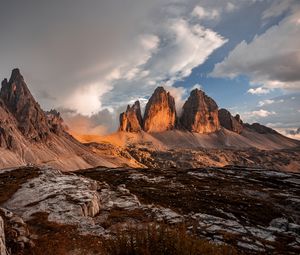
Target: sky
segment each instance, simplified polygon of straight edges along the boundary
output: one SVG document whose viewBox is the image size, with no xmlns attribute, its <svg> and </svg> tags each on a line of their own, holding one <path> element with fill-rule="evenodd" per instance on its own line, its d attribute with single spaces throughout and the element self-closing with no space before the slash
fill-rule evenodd
<svg viewBox="0 0 300 255">
<path fill-rule="evenodd" d="M 291 137 L 300 138 L 296 131 L 300 126 L 300 0 L 134 0 L 38 0 L 0 0 L 0 30 L 1 34 L 0 51 L 0 78 L 9 77 L 12 68 L 19 67 L 29 88 L 44 110 L 54 108 L 59 109 L 68 125 L 80 132 L 99 134 L 104 134 L 115 131 L 118 126 L 119 113 L 126 109 L 126 105 L 139 99 L 143 107 L 157 86 L 163 86 L 175 97 L 178 114 L 191 89 L 200 88 L 208 95 L 215 99 L 220 108 L 226 108 L 233 114 L 239 113 L 245 122 L 258 122 L 269 126 Z"/>
</svg>

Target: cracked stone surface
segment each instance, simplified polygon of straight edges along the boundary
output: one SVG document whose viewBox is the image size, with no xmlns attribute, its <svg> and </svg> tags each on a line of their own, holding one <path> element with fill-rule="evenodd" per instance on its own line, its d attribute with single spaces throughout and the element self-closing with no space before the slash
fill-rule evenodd
<svg viewBox="0 0 300 255">
<path fill-rule="evenodd" d="M 187 231 L 217 244 L 229 244 L 245 254 L 267 253 L 278 254 L 300 254 L 300 193 L 299 174 L 288 173 L 252 168 L 246 169 L 232 166 L 225 168 L 179 169 L 139 169 L 121 168 L 117 169 L 99 168 L 84 170 L 66 174 L 56 170 L 46 168 L 38 170 L 39 175 L 33 175 L 18 188 L 1 206 L 9 210 L 20 218 L 32 228 L 40 219 L 35 217 L 40 213 L 46 213 L 48 221 L 65 227 L 70 226 L 76 227 L 81 235 L 109 237 L 119 228 L 131 224 L 141 226 L 149 222 L 162 222 L 171 226 L 183 223 Z M 17 170 L 8 172 L 12 175 L 2 174 L 10 179 Z M 35 171 L 30 168 L 26 171 Z"/>
</svg>

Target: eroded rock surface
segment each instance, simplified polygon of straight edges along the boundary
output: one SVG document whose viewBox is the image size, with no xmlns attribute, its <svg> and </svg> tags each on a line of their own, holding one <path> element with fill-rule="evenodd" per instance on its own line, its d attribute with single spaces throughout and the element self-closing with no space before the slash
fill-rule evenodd
<svg viewBox="0 0 300 255">
<path fill-rule="evenodd" d="M 231 166 L 224 168 L 175 169 L 136 169 L 124 168 L 116 169 L 98 168 L 78 171 L 72 174 L 65 174 L 53 169 L 31 170 L 38 171 L 39 175 L 31 178 L 21 185 L 13 195 L 5 198 L 5 202 L 1 206 L 9 210 L 15 215 L 19 215 L 24 223 L 34 232 L 28 237 L 33 239 L 35 246 L 31 250 L 38 249 L 39 245 L 45 244 L 44 234 L 47 243 L 56 238 L 59 232 L 60 239 L 71 234 L 72 239 L 67 239 L 68 243 L 59 242 L 60 248 L 67 246 L 68 251 L 74 252 L 73 246 L 81 247 L 78 252 L 82 254 L 89 254 L 92 250 L 78 244 L 79 240 L 83 238 L 88 243 L 85 236 L 92 241 L 94 245 L 98 243 L 97 238 L 107 238 L 113 235 L 120 229 L 130 225 L 141 226 L 150 222 L 158 222 L 173 226 L 183 223 L 187 230 L 202 238 L 218 244 L 227 244 L 234 247 L 243 254 L 255 254 L 259 252 L 270 254 L 300 254 L 300 214 L 299 210 L 300 202 L 299 192 L 300 188 L 300 175 L 256 168 L 243 168 Z M 16 169 L 0 176 L 5 177 L 14 176 Z M 43 233 L 39 237 L 34 233 Z"/>
<path fill-rule="evenodd" d="M 300 223 L 300 214 L 298 209 L 300 205 L 299 191 L 300 187 L 300 175 L 255 168 L 241 168 L 232 166 L 225 168 L 212 168 L 187 170 L 177 169 L 152 170 L 148 169 L 138 171 L 130 169 L 118 169 L 112 170 L 96 169 L 79 172 L 85 176 L 98 180 L 105 181 L 113 189 L 117 190 L 119 186 L 126 187 L 127 192 L 135 195 L 142 205 L 134 207 L 134 215 L 129 209 L 118 213 L 121 217 L 109 223 L 113 225 L 128 222 L 140 224 L 147 219 L 164 222 L 170 225 L 174 224 L 183 223 L 201 238 L 205 238 L 216 243 L 231 243 L 241 252 L 248 254 L 264 253 L 281 254 L 298 254 L 300 250 L 300 237 L 299 233 Z"/>
<path fill-rule="evenodd" d="M 214 100 L 206 95 L 204 92 L 198 89 L 194 89 L 191 93 L 188 99 L 183 106 L 183 110 L 182 115 L 180 121 L 181 125 L 184 129 L 192 132 L 201 133 L 208 133 L 215 132 L 220 129 L 218 114 L 218 107 Z"/>
<path fill-rule="evenodd" d="M 32 237 L 29 230 L 27 225 L 22 218 L 15 214 L 3 208 L 0 208 L 0 219 L 2 219 L 3 224 L 5 232 L 5 242 L 3 242 L 4 246 L 4 255 L 15 254 L 26 254 L 28 250 L 29 250 L 34 246 L 34 242 L 32 241 Z M 1 225 L 0 228 L 1 230 Z"/>
<path fill-rule="evenodd" d="M 143 127 L 146 132 L 162 132 L 167 130 L 171 130 L 175 128 L 177 118 L 174 98 L 162 87 L 158 87 L 154 92 L 148 102 L 146 106 L 144 118 L 144 123 Z"/>
<path fill-rule="evenodd" d="M 1 216 L 0 217 L 0 255 L 6 255 L 6 248 L 5 235 L 4 226 L 4 222 Z"/>
</svg>

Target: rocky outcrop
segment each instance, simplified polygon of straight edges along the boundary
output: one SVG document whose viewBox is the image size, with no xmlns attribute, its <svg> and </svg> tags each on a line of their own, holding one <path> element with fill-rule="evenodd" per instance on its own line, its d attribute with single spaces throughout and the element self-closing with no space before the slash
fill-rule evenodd
<svg viewBox="0 0 300 255">
<path fill-rule="evenodd" d="M 244 126 L 249 129 L 255 132 L 262 134 L 279 134 L 278 132 L 273 129 L 270 128 L 265 126 L 258 123 L 255 123 L 251 124 L 245 123 Z"/>
<path fill-rule="evenodd" d="M 182 115 L 180 121 L 181 126 L 186 130 L 193 132 L 200 133 L 209 133 L 214 132 L 220 129 L 220 126 L 218 116 L 218 107 L 214 100 L 206 95 L 203 91 L 196 89 L 191 92 L 191 93 L 188 99 L 183 106 L 183 110 Z"/>
<path fill-rule="evenodd" d="M 173 97 L 162 87 L 158 87 L 154 92 L 148 102 L 146 106 L 144 118 L 144 123 L 143 127 L 146 132 L 161 132 L 174 129 L 176 125 L 177 118 L 175 106 L 175 101 Z"/>
<path fill-rule="evenodd" d="M 241 133 L 243 129 L 242 122 L 238 114 L 234 118 L 228 110 L 222 108 L 218 111 L 219 121 L 221 126 L 231 131 L 235 132 L 239 134 Z"/>
<path fill-rule="evenodd" d="M 50 131 L 56 134 L 60 134 L 64 132 L 67 128 L 67 126 L 65 125 L 63 120 L 60 114 L 57 110 L 53 109 L 49 110 L 51 111 L 46 111 L 45 113 L 47 118 L 48 124 L 50 128 Z"/>
<path fill-rule="evenodd" d="M 139 101 L 136 101 L 132 106 L 128 105 L 127 108 L 126 112 L 124 112 L 120 114 L 120 124 L 119 131 L 133 132 L 137 132 L 142 130 L 142 117 L 141 112 L 140 105 Z"/>
<path fill-rule="evenodd" d="M 5 250 L 4 255 L 13 254 L 25 254 L 27 250 L 35 245 L 31 239 L 31 235 L 27 225 L 21 217 L 17 215 L 10 211 L 0 207 L 0 240 L 1 238 L 1 217 L 4 223 L 5 231 L 5 236 L 3 235 L 6 241 L 9 247 L 4 246 Z M 1 245 L 0 242 L 0 255 L 2 255 Z"/>
<path fill-rule="evenodd" d="M 46 140 L 50 132 L 48 124 L 46 115 L 35 100 L 29 90 L 19 70 L 20 69 L 14 69 L 9 80 L 5 79 L 2 81 L 2 85 L 0 93 L 0 97 L 3 101 L 7 108 L 17 120 L 18 128 L 25 137 L 31 140 L 36 141 L 42 141 Z"/>
<path fill-rule="evenodd" d="M 0 255 L 5 255 L 7 254 L 6 251 L 5 234 L 4 229 L 4 222 L 1 216 L 0 217 Z"/>
</svg>

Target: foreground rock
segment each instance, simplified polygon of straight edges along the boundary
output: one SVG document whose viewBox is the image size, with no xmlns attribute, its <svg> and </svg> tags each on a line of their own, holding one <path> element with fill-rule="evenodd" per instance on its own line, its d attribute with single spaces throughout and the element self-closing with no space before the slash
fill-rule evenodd
<svg viewBox="0 0 300 255">
<path fill-rule="evenodd" d="M 270 253 L 275 254 L 300 254 L 300 214 L 298 209 L 300 205 L 299 191 L 300 187 L 300 175 L 253 168 L 246 169 L 232 166 L 225 168 L 179 169 L 147 169 L 143 170 L 127 169 L 111 169 L 99 168 L 79 171 L 74 174 L 64 174 L 56 170 L 48 169 L 18 169 L 0 173 L 0 180 L 9 194 L 11 187 L 5 178 L 17 177 L 17 172 L 35 171 L 39 175 L 30 176 L 18 189 L 5 199 L 0 206 L 20 216 L 25 226 L 30 232 L 25 231 L 26 237 L 32 245 L 25 246 L 29 249 L 28 254 L 44 254 L 45 248 L 49 248 L 49 254 L 92 254 L 96 249 L 99 255 L 100 244 L 104 239 L 114 236 L 117 231 L 130 225 L 141 227 L 145 224 L 151 222 L 166 223 L 169 227 L 184 223 L 187 231 L 191 231 L 201 238 L 217 244 L 227 244 L 234 247 L 240 252 L 244 254 Z M 0 197 L 3 201 L 2 193 Z"/>
<path fill-rule="evenodd" d="M 183 128 L 189 131 L 199 133 L 209 133 L 214 132 L 220 129 L 219 121 L 218 116 L 218 107 L 214 100 L 206 95 L 203 91 L 196 89 L 191 92 L 191 93 L 188 99 L 183 106 L 183 110 L 182 115 L 180 121 Z"/>
<path fill-rule="evenodd" d="M 5 237 L 4 226 L 4 222 L 1 216 L 0 217 L 0 255 L 6 255 L 6 244 Z"/>
<path fill-rule="evenodd" d="M 165 91 L 164 87 L 158 87 L 150 98 L 146 106 L 144 118 L 144 130 L 147 132 L 162 132 L 167 130 L 171 130 L 175 128 L 177 116 L 176 114 L 175 103 L 174 98 L 170 94 L 170 93 Z"/>
</svg>

